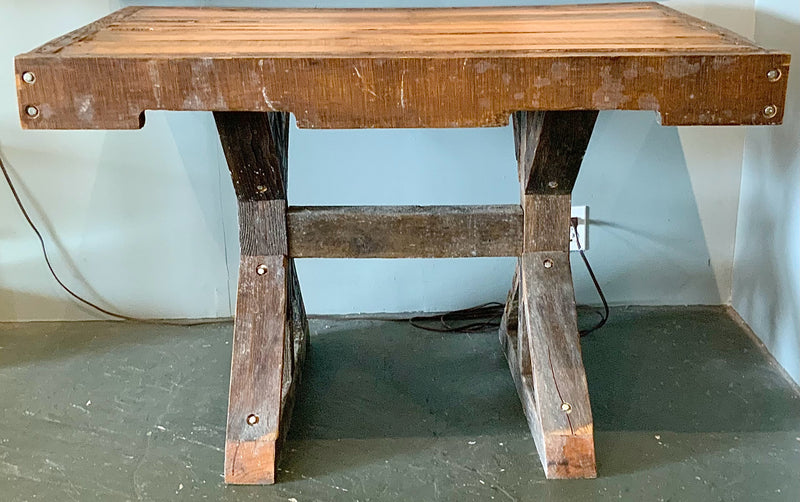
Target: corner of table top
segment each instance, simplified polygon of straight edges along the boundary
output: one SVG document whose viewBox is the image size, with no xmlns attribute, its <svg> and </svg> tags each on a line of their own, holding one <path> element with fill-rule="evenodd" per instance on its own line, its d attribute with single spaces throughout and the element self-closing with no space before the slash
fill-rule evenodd
<svg viewBox="0 0 800 502">
<path fill-rule="evenodd" d="M 686 23 L 705 30 L 712 30 L 730 42 L 736 45 L 749 46 L 760 49 L 766 53 L 774 53 L 759 45 L 752 40 L 739 34 L 732 30 L 691 15 L 682 11 L 657 2 L 646 2 L 661 11 L 670 16 L 682 19 Z"/>
<path fill-rule="evenodd" d="M 74 42 L 79 41 L 93 35 L 107 27 L 122 20 L 147 7 L 139 6 L 128 6 L 115 11 L 93 22 L 69 32 L 27 52 L 16 56 L 15 60 L 23 59 L 30 57 L 42 56 L 56 54 Z"/>
</svg>

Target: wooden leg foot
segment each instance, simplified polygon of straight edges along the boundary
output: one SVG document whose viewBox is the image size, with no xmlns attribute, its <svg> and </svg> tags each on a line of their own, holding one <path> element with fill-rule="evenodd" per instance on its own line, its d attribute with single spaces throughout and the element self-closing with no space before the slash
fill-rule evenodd
<svg viewBox="0 0 800 502">
<path fill-rule="evenodd" d="M 225 448 L 225 482 L 229 484 L 271 484 L 275 483 L 276 459 L 276 440 L 254 440 L 252 441 L 227 441 Z"/>
<path fill-rule="evenodd" d="M 287 284 L 288 260 L 282 256 L 243 256 L 240 263 L 239 288 L 235 321 L 225 456 L 225 479 L 227 483 L 244 484 L 274 483 L 276 451 L 275 444 L 279 436 L 287 339 L 291 335 L 286 325 L 287 315 Z"/>
<path fill-rule="evenodd" d="M 547 478 L 596 478 L 596 468 L 593 437 L 593 425 L 587 385 L 581 357 L 572 285 L 567 253 L 543 252 L 523 254 L 518 270 L 519 306 L 517 327 L 513 328 L 505 323 L 500 326 L 508 362 Z"/>
</svg>

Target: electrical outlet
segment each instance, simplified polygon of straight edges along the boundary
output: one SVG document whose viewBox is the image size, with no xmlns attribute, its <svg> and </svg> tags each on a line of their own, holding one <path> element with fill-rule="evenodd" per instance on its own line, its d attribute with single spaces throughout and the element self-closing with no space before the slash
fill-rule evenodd
<svg viewBox="0 0 800 502">
<path fill-rule="evenodd" d="M 581 248 L 585 250 L 588 249 L 587 231 L 588 221 L 588 206 L 573 206 L 571 209 L 571 218 L 577 218 L 577 223 L 578 239 L 580 242 Z M 569 229 L 570 241 L 570 251 L 578 251 L 577 242 L 575 236 L 575 229 L 571 224 Z"/>
</svg>

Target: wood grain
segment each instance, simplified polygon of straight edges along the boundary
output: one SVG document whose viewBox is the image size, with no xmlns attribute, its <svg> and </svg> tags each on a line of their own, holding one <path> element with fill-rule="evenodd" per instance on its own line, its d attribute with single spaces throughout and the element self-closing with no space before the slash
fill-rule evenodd
<svg viewBox="0 0 800 502">
<path fill-rule="evenodd" d="M 517 110 L 655 110 L 664 125 L 721 124 L 778 124 L 782 119 L 790 55 L 769 51 L 727 31 L 654 3 L 573 6 L 433 9 L 287 9 L 130 8 L 16 58 L 18 101 L 23 128 L 117 129 L 143 127 L 145 110 L 280 111 L 294 113 L 299 127 L 320 128 L 499 126 L 506 124 L 510 113 Z M 34 72 L 37 80 L 31 85 L 22 80 L 23 72 Z M 32 118 L 24 112 L 28 106 L 38 107 L 39 114 Z M 781 70 L 780 79 L 769 81 L 767 71 Z M 775 115 L 763 113 L 768 105 L 776 106 Z"/>
<path fill-rule="evenodd" d="M 286 199 L 288 136 L 288 115 L 280 113 L 217 112 L 215 118 L 239 205 L 240 262 L 233 344 L 225 455 L 225 481 L 234 484 L 265 484 L 274 482 L 281 443 L 287 432 L 308 338 L 308 328 L 294 264 L 288 256 L 286 221 Z"/>
<path fill-rule="evenodd" d="M 513 114 L 514 138 L 524 217 L 524 228 L 523 247 L 525 251 L 558 250 L 569 249 L 571 194 L 597 118 L 597 111 L 562 111 L 528 112 L 521 111 Z"/>
<path fill-rule="evenodd" d="M 534 194 L 523 196 L 524 227 L 522 244 L 524 251 L 555 250 L 569 249 L 569 236 L 571 205 L 571 195 L 542 195 Z"/>
<path fill-rule="evenodd" d="M 281 413 L 278 438 L 276 445 L 276 466 L 280 459 L 280 454 L 284 451 L 282 446 L 287 436 L 297 393 L 302 379 L 302 370 L 310 341 L 309 334 L 309 327 L 300 289 L 296 268 L 293 260 L 289 260 L 288 300 L 289 299 L 287 316 L 288 332 L 290 336 L 284 338 L 283 382 L 281 392 Z"/>
<path fill-rule="evenodd" d="M 287 258 L 283 256 L 241 256 L 232 353 L 232 361 L 226 438 L 225 479 L 227 483 L 242 484 L 273 483 L 275 476 L 276 449 L 275 444 L 279 437 L 283 382 L 284 346 L 286 327 Z M 258 268 L 266 266 L 269 273 L 259 274 Z M 250 416 L 257 417 L 257 423 L 252 424 L 247 421 Z"/>
<path fill-rule="evenodd" d="M 431 206 L 291 207 L 288 214 L 289 256 L 301 258 L 420 258 L 507 256 L 519 256 L 521 252 L 521 240 L 523 228 L 522 211 L 520 205 L 498 205 L 494 206 Z"/>
<path fill-rule="evenodd" d="M 526 333 L 531 361 L 535 417 L 539 427 L 532 427 L 533 434 L 542 434 L 537 443 L 542 463 L 549 478 L 596 477 L 596 472 L 593 439 L 593 425 L 587 384 L 582 361 L 568 251 L 544 251 L 523 254 L 520 263 L 520 331 Z"/>
<path fill-rule="evenodd" d="M 289 118 L 287 114 L 279 113 L 233 112 L 216 112 L 214 116 L 221 142 L 237 197 L 239 201 L 286 200 L 286 184 L 288 169 L 288 136 Z"/>
<path fill-rule="evenodd" d="M 515 134 L 525 135 L 517 143 L 519 150 L 517 154 L 519 165 L 521 185 L 525 194 L 571 194 L 599 112 L 591 110 L 580 111 L 546 112 L 517 112 L 513 115 Z"/>
<path fill-rule="evenodd" d="M 219 54 L 234 55 L 256 53 L 272 56 L 299 54 L 339 57 L 360 54 L 391 57 L 398 53 L 417 55 L 433 55 L 490 50 L 502 53 L 528 53 L 533 51 L 578 48 L 586 50 L 606 50 L 610 44 L 619 49 L 651 47 L 688 51 L 712 49 L 745 52 L 754 50 L 751 42 L 705 23 L 697 23 L 668 9 L 652 4 L 604 5 L 429 9 L 284 9 L 142 8 L 123 11 L 117 16 L 82 30 L 81 35 L 49 46 L 61 45 L 61 53 L 100 56 L 150 54 Z"/>
<path fill-rule="evenodd" d="M 596 477 L 592 419 L 587 385 L 581 355 L 569 256 L 569 234 L 571 195 L 597 116 L 593 111 L 518 112 L 513 115 L 515 151 L 518 164 L 524 223 L 523 249 L 501 323 L 500 337 L 547 478 Z"/>
</svg>

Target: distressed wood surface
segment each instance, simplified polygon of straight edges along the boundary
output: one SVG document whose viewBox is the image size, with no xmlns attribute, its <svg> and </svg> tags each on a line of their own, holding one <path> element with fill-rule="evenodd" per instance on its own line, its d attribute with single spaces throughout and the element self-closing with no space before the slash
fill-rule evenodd
<svg viewBox="0 0 800 502">
<path fill-rule="evenodd" d="M 288 168 L 288 115 L 279 113 L 235 112 L 215 113 L 215 119 L 223 150 L 228 163 L 233 184 L 239 201 L 285 200 Z"/>
<path fill-rule="evenodd" d="M 516 54 L 533 51 L 571 49 L 594 50 L 635 50 L 645 47 L 671 50 L 700 51 L 718 49 L 742 52 L 752 51 L 754 45 L 742 37 L 687 17 L 681 18 L 675 12 L 654 4 L 634 4 L 438 9 L 210 9 L 157 7 L 129 9 L 111 22 L 97 25 L 78 38 L 37 51 L 48 53 L 57 50 L 64 55 L 167 54 L 232 54 L 262 53 L 273 57 L 293 54 L 322 55 L 332 57 L 360 54 L 391 57 L 399 52 L 424 55 L 481 51 Z M 187 30 L 187 23 L 195 26 L 195 30 Z M 619 23 L 610 28 L 609 22 Z"/>
<path fill-rule="evenodd" d="M 436 55 L 457 52 L 491 51 L 516 55 L 534 51 L 573 49 L 606 51 L 610 49 L 638 50 L 643 47 L 691 51 L 715 49 L 749 52 L 755 48 L 752 42 L 731 32 L 654 3 L 625 3 L 608 5 L 568 5 L 564 6 L 386 9 L 288 9 L 131 7 L 121 10 L 110 20 L 82 29 L 80 37 L 57 40 L 37 50 L 42 53 L 113 55 L 162 54 L 238 54 L 261 53 L 272 56 L 301 53 L 334 57 L 360 54 L 391 57 L 400 52 L 423 55 Z"/>
<path fill-rule="evenodd" d="M 530 379 L 532 374 L 530 353 L 527 338 L 527 329 L 519 329 L 520 323 L 525 321 L 520 319 L 519 314 L 520 269 L 518 264 L 515 270 L 511 287 L 509 291 L 501 320 L 499 332 L 500 343 L 507 355 L 512 354 L 513 360 L 508 363 L 513 365 L 511 369 L 512 373 L 520 373 Z M 523 394 L 518 385 L 518 393 L 523 400 Z M 514 375 L 516 380 L 518 375 Z M 510 344 L 510 348 L 506 345 Z"/>
<path fill-rule="evenodd" d="M 286 224 L 286 200 L 288 129 L 288 115 L 279 113 L 217 112 L 215 118 L 239 204 L 240 266 L 235 318 L 225 455 L 225 481 L 234 484 L 262 484 L 274 482 L 281 442 L 286 435 L 307 343 L 307 322 L 294 266 L 288 255 Z"/>
<path fill-rule="evenodd" d="M 545 195 L 533 194 L 523 196 L 524 228 L 522 242 L 524 251 L 564 249 L 569 247 L 569 234 L 571 207 L 571 195 Z"/>
<path fill-rule="evenodd" d="M 131 7 L 16 58 L 17 89 L 22 125 L 27 128 L 140 128 L 144 123 L 144 110 L 283 111 L 295 114 L 299 127 L 320 128 L 402 127 L 464 127 L 505 125 L 514 110 L 654 110 L 666 125 L 717 124 L 778 124 L 782 120 L 790 55 L 766 50 L 728 31 L 654 3 L 600 5 L 434 9 L 242 9 Z M 32 84 L 22 80 L 26 71 L 36 75 Z M 769 71 L 780 71 L 778 79 L 768 78 Z M 33 117 L 25 113 L 29 106 L 37 107 Z"/>
<path fill-rule="evenodd" d="M 513 115 L 515 134 L 522 134 L 526 137 L 517 140 L 521 186 L 524 194 L 571 194 L 599 112 L 592 110 L 554 113 L 542 112 L 518 112 Z"/>
<path fill-rule="evenodd" d="M 597 476 L 593 436 L 593 424 L 584 368 L 582 363 L 569 258 L 569 236 L 571 193 L 598 114 L 591 111 L 551 112 L 518 112 L 513 115 L 514 135 L 522 202 L 524 233 L 522 240 L 523 250 L 509 295 L 500 329 L 500 338 L 547 478 L 579 478 Z"/>
<path fill-rule="evenodd" d="M 563 331 L 559 335 L 564 335 L 554 347 L 537 345 L 542 340 L 529 336 L 531 329 L 525 311 L 531 307 L 524 307 L 518 319 L 516 306 L 508 308 L 499 331 L 501 343 L 547 478 L 583 478 L 596 476 L 595 457 L 593 441 L 593 425 L 584 376 L 576 378 L 575 371 L 582 373 L 583 369 L 577 337 Z M 574 301 L 560 284 L 544 298 L 543 302 L 554 301 L 553 295 L 564 295 L 552 305 L 561 305 L 560 312 L 568 320 L 574 310 Z M 518 291 L 519 280 L 516 275 L 512 291 Z M 561 406 L 569 403 L 569 415 Z M 554 363 L 552 357 L 554 350 L 558 354 Z M 538 351 L 546 351 L 549 357 L 542 357 L 543 353 Z M 549 285 L 552 281 L 545 281 L 542 286 Z M 549 312 L 544 318 L 554 318 Z M 576 403 L 580 410 L 575 412 Z M 567 381 L 568 385 L 558 384 Z M 564 364 L 564 355 L 568 364 Z"/>
<path fill-rule="evenodd" d="M 399 258 L 404 257 L 427 258 L 501 256 L 520 256 L 523 226 L 521 206 L 517 205 L 496 205 L 492 206 L 428 206 L 290 207 L 288 215 L 289 252 L 292 257 L 361 258 Z"/>
<path fill-rule="evenodd" d="M 533 434 L 542 434 L 537 443 L 541 460 L 549 478 L 596 477 L 592 418 L 587 384 L 582 361 L 568 251 L 544 251 L 523 254 L 520 263 L 520 290 L 519 315 L 522 320 L 518 326 L 527 339 L 531 362 L 533 389 L 537 427 L 532 427 Z M 524 341 L 520 335 L 520 344 Z"/>
<path fill-rule="evenodd" d="M 288 288 L 288 300 L 287 323 L 290 336 L 284 338 L 283 379 L 281 393 L 281 415 L 279 425 L 279 432 L 276 447 L 278 455 L 283 451 L 282 446 L 288 433 L 296 397 L 302 378 L 302 370 L 307 350 L 310 342 L 309 335 L 309 327 L 303 302 L 294 260 L 289 260 L 289 267 L 290 277 L 287 282 Z M 276 463 L 281 459 L 277 456 Z"/>
<path fill-rule="evenodd" d="M 515 293 L 513 303 L 507 303 L 506 312 L 499 328 L 500 343 L 506 357 L 509 367 L 518 395 L 544 470 L 546 477 L 555 477 L 549 472 L 546 452 L 546 445 L 541 422 L 534 392 L 533 371 L 531 365 L 530 350 L 527 333 L 528 328 L 524 316 L 518 316 L 518 295 Z M 519 291 L 519 277 L 515 274 L 512 292 Z"/>
<path fill-rule="evenodd" d="M 273 483 L 275 478 L 276 456 L 276 443 L 278 439 L 282 399 L 284 356 L 284 340 L 289 334 L 286 330 L 287 292 L 287 258 L 283 256 L 251 256 L 243 255 L 240 260 L 240 267 L 232 352 L 232 361 L 225 452 L 225 479 L 227 483 L 242 484 Z M 261 275 L 257 270 L 265 265 L 269 271 Z"/>
<path fill-rule="evenodd" d="M 524 216 L 523 249 L 528 251 L 569 249 L 571 194 L 597 118 L 597 111 L 530 112 L 520 111 L 513 114 L 514 137 Z"/>
</svg>

